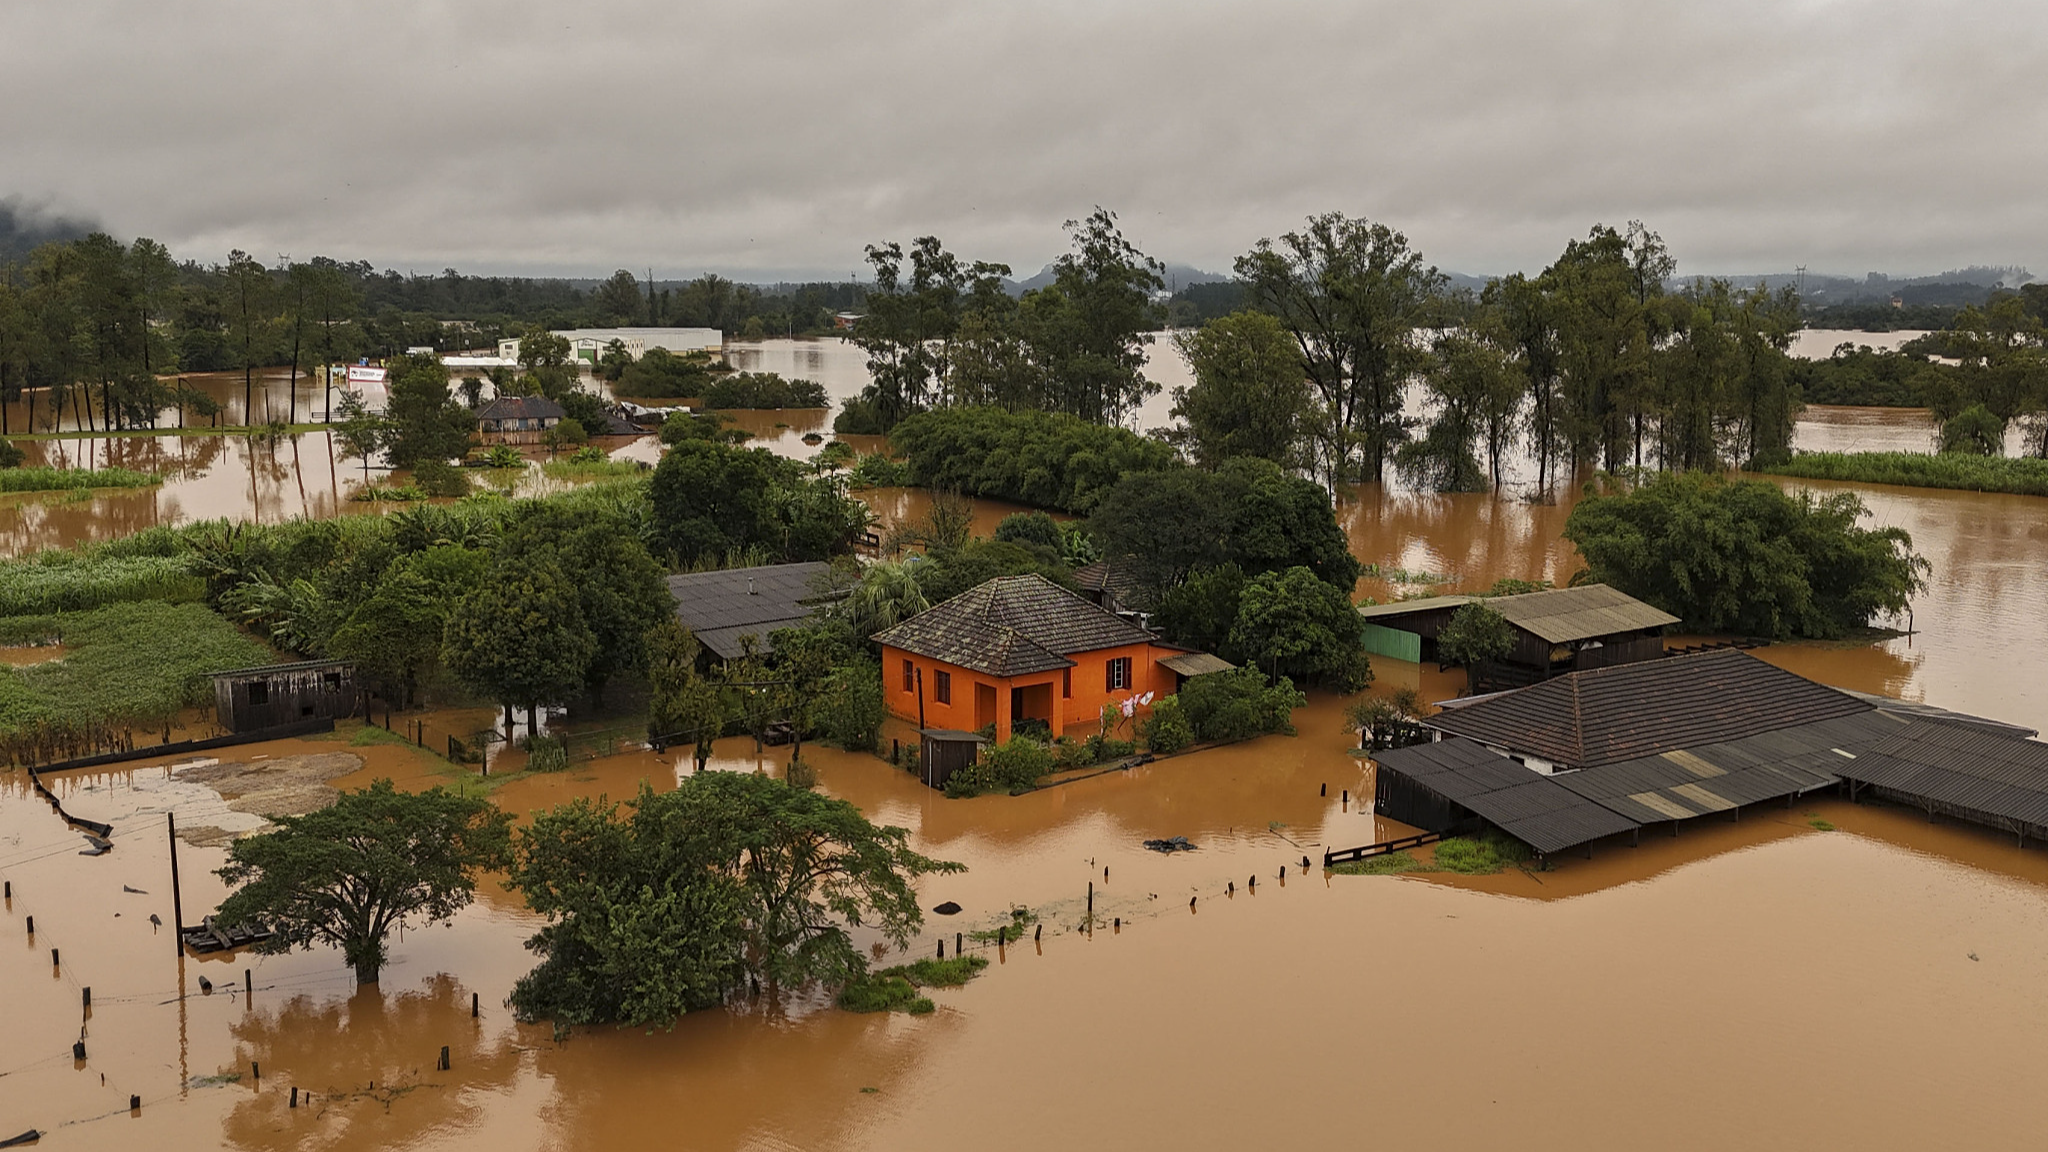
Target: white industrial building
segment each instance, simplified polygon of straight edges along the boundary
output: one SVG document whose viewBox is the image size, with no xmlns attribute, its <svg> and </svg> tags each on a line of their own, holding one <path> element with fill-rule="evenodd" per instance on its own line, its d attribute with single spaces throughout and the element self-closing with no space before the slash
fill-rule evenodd
<svg viewBox="0 0 2048 1152">
<path fill-rule="evenodd" d="M 660 348 L 678 354 L 701 351 L 719 353 L 723 350 L 724 337 L 720 330 L 712 328 L 599 328 L 562 330 L 551 333 L 569 340 L 572 361 L 594 364 L 613 340 L 619 341 L 631 357 L 637 360 L 649 349 Z M 521 342 L 515 338 L 499 340 L 498 351 L 500 359 L 517 362 Z"/>
</svg>

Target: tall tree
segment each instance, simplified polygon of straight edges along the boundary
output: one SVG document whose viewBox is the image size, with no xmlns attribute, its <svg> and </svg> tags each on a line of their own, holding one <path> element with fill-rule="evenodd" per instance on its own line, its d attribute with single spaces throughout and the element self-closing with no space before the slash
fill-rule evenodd
<svg viewBox="0 0 2048 1152">
<path fill-rule="evenodd" d="M 476 418 L 452 393 L 447 368 L 433 355 L 406 355 L 391 360 L 386 413 L 388 427 L 383 444 L 394 467 L 409 468 L 426 461 L 444 462 L 467 453 Z"/>
<path fill-rule="evenodd" d="M 1308 375 L 1320 394 L 1325 413 L 1319 431 L 1323 470 L 1332 487 L 1358 474 L 1379 481 L 1395 448 L 1408 434 L 1402 411 L 1406 383 L 1421 365 L 1424 351 L 1414 338 L 1415 329 L 1433 322 L 1445 278 L 1409 246 L 1406 237 L 1382 224 L 1332 213 L 1310 218 L 1304 231 L 1284 234 L 1278 244 L 1264 238 L 1234 266 L 1253 303 L 1277 316 L 1296 337 Z"/>
<path fill-rule="evenodd" d="M 1439 491 L 1478 491 L 1500 483 L 1502 458 L 1513 436 L 1516 419 L 1526 388 L 1512 339 L 1484 310 L 1471 317 L 1465 326 L 1440 332 L 1433 343 L 1434 355 L 1423 376 L 1432 412 L 1423 437 L 1404 443 L 1397 452 L 1397 464 L 1410 479 Z M 1487 457 L 1483 466 L 1477 453 L 1483 448 Z"/>
<path fill-rule="evenodd" d="M 215 914 L 220 923 L 265 923 L 276 933 L 256 948 L 273 954 L 325 944 L 339 947 L 360 984 L 376 983 L 387 956 L 385 938 L 404 920 L 423 925 L 447 920 L 473 900 L 477 875 L 509 863 L 509 817 L 481 797 L 459 797 L 436 787 L 424 793 L 397 793 L 390 780 L 378 780 L 362 791 L 342 793 L 333 805 L 304 815 L 274 817 L 278 830 L 234 841 L 219 875 L 236 888 Z"/>
<path fill-rule="evenodd" d="M 253 425 L 257 422 L 253 404 L 253 371 L 263 357 L 260 347 L 269 323 L 273 286 L 269 272 L 244 251 L 231 250 L 227 264 L 219 270 L 226 298 L 226 315 L 236 364 L 243 371 L 245 386 L 244 425 Z"/>
<path fill-rule="evenodd" d="M 1269 460 L 1287 469 L 1308 464 L 1305 442 L 1314 424 L 1313 394 L 1297 343 L 1277 318 L 1264 313 L 1239 311 L 1175 335 L 1174 344 L 1195 377 L 1193 386 L 1175 388 L 1171 415 L 1186 422 L 1182 443 L 1198 465 L 1212 469 L 1231 456 L 1252 456 Z"/>
<path fill-rule="evenodd" d="M 866 299 L 867 312 L 853 331 L 852 341 L 867 353 L 871 382 L 862 397 L 873 409 L 884 431 L 935 402 L 951 370 L 954 346 L 964 315 L 971 310 L 982 315 L 984 325 L 1002 309 L 993 302 L 1010 270 L 1006 265 L 964 262 L 946 250 L 936 236 L 924 236 L 914 241 L 907 253 L 898 242 L 868 246 L 865 253 L 876 280 Z"/>
<path fill-rule="evenodd" d="M 550 557 L 513 556 L 494 559 L 488 580 L 462 597 L 451 611 L 445 630 L 442 661 L 456 676 L 477 691 L 503 704 L 509 717 L 514 706 L 526 708 L 530 731 L 538 732 L 537 711 L 540 705 L 567 701 L 585 685 L 585 675 L 596 653 L 597 640 L 584 620 L 578 588 Z"/>
<path fill-rule="evenodd" d="M 1085 219 L 1066 223 L 1074 248 L 1054 262 L 1055 283 L 1026 294 L 1021 305 L 1025 330 L 1050 387 L 1047 407 L 1095 422 L 1119 423 L 1159 388 L 1142 374 L 1150 331 L 1156 326 L 1151 296 L 1162 287 L 1162 265 L 1130 244 L 1118 227 L 1114 213 L 1099 206 Z"/>
</svg>

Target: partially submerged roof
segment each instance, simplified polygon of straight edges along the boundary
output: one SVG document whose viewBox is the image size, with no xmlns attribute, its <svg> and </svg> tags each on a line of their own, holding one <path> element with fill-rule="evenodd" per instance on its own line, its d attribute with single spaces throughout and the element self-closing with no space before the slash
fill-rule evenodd
<svg viewBox="0 0 2048 1152">
<path fill-rule="evenodd" d="M 1124 556 L 1113 559 L 1100 559 L 1073 570 L 1072 577 L 1076 584 L 1085 591 L 1107 592 L 1124 606 L 1135 607 L 1150 605 L 1151 591 L 1139 576 L 1140 566 L 1135 556 Z"/>
<path fill-rule="evenodd" d="M 1576 768 L 1609 764 L 1870 711 L 1872 704 L 1775 667 L 1738 649 L 1721 650 L 1576 672 L 1438 713 L 1423 722 L 1433 728 Z"/>
<path fill-rule="evenodd" d="M 1517 627 L 1555 645 L 1678 624 L 1678 618 L 1602 583 L 1549 589 L 1506 596 L 1443 595 L 1363 607 L 1358 610 L 1362 618 L 1384 623 L 1391 617 L 1453 609 L 1475 601 L 1485 603 Z"/>
<path fill-rule="evenodd" d="M 1904 721 L 1874 709 L 1857 713 L 1611 763 L 1551 777 L 1563 787 L 1639 823 L 1686 819 L 1782 797 L 1799 795 L 1837 783 L 1839 770 L 1864 748 L 1897 732 Z"/>
<path fill-rule="evenodd" d="M 486 403 L 477 413 L 478 420 L 531 419 L 562 419 L 566 411 L 555 401 L 540 396 L 500 396 Z"/>
<path fill-rule="evenodd" d="M 1023 675 L 1073 666 L 1070 654 L 1152 642 L 1150 633 L 1036 574 L 994 578 L 872 637 L 880 643 L 997 677 Z"/>
<path fill-rule="evenodd" d="M 1233 669 L 1234 665 L 1214 655 L 1200 652 L 1185 652 L 1158 659 L 1157 663 L 1183 676 L 1193 676 Z"/>
<path fill-rule="evenodd" d="M 830 566 L 822 561 L 673 575 L 665 581 L 675 602 L 677 618 L 694 632 L 700 642 L 723 659 L 735 659 L 744 654 L 743 636 L 758 637 L 757 652 L 769 652 L 768 635 L 777 629 L 793 626 L 808 616 L 821 595 L 816 586 Z"/>
<path fill-rule="evenodd" d="M 1843 777 L 1903 793 L 1920 800 L 1957 807 L 2036 827 L 2048 825 L 2048 744 L 1989 729 L 1941 721 L 1909 720 L 1885 739 L 1874 743 L 1835 769 Z"/>
<path fill-rule="evenodd" d="M 1553 853 L 1609 835 L 1634 830 L 1638 824 L 1540 774 L 1473 741 L 1455 738 L 1373 754 L 1380 770 L 1393 771 L 1467 809 L 1542 853 Z"/>
</svg>

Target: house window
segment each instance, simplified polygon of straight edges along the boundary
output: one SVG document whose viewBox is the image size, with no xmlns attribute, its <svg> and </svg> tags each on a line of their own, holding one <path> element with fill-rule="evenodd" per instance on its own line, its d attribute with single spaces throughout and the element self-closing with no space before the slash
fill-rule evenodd
<svg viewBox="0 0 2048 1152">
<path fill-rule="evenodd" d="M 1072 698 L 1072 668 L 1062 669 L 1062 698 Z"/>
<path fill-rule="evenodd" d="M 1126 657 L 1112 659 L 1106 662 L 1106 689 L 1112 691 L 1130 689 L 1132 682 L 1131 658 Z"/>
<path fill-rule="evenodd" d="M 266 705 L 270 698 L 270 684 L 266 681 L 258 681 L 249 683 L 247 691 L 247 704 L 252 705 Z"/>
<path fill-rule="evenodd" d="M 934 677 L 934 698 L 938 703 L 947 704 L 952 703 L 952 679 L 949 672 L 942 670 L 937 670 Z"/>
<path fill-rule="evenodd" d="M 915 691 L 914 670 L 912 661 L 906 658 L 902 662 L 902 688 L 906 693 Z"/>
</svg>

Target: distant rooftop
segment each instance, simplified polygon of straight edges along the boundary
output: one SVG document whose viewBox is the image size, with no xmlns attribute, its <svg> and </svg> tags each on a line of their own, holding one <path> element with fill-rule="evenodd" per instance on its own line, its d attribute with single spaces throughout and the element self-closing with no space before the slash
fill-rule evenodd
<svg viewBox="0 0 2048 1152">
<path fill-rule="evenodd" d="M 822 561 L 672 575 L 666 580 L 679 620 L 693 631 L 700 643 L 723 659 L 735 659 L 744 655 L 743 637 L 750 635 L 757 637 L 756 652 L 770 652 L 769 633 L 801 623 L 825 595 L 818 587 L 830 566 Z"/>
<path fill-rule="evenodd" d="M 1385 618 L 1458 607 L 1471 602 L 1484 602 L 1515 626 L 1555 645 L 1680 623 L 1678 618 L 1604 584 L 1590 584 L 1504 596 L 1444 595 L 1362 607 L 1358 613 L 1365 619 L 1384 622 Z"/>
</svg>

